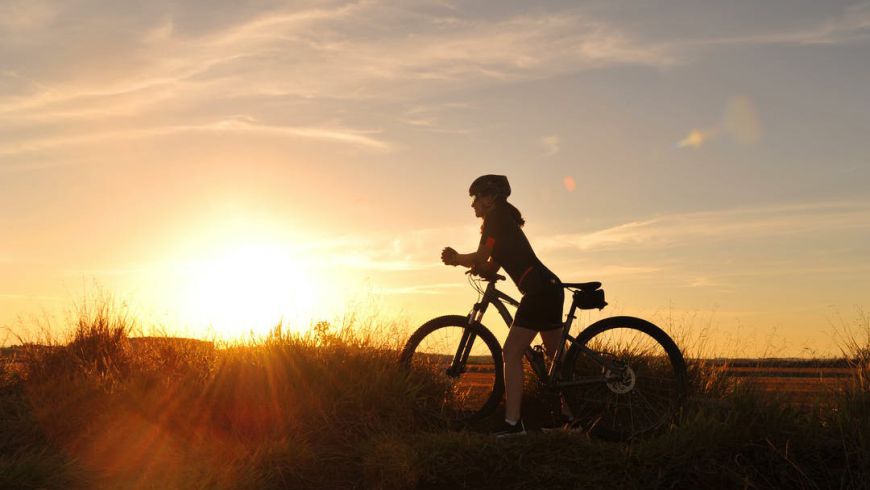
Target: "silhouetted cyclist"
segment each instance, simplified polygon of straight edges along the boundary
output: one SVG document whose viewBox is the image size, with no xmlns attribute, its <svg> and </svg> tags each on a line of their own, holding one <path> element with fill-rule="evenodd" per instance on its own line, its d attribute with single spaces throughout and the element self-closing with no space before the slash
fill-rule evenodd
<svg viewBox="0 0 870 490">
<path fill-rule="evenodd" d="M 536 335 L 540 333 L 548 354 L 552 357 L 558 349 L 561 333 L 564 292 L 559 278 L 538 259 L 522 229 L 525 222 L 519 210 L 506 201 L 512 190 L 505 175 L 484 175 L 474 180 L 469 190 L 476 217 L 483 218 L 480 243 L 476 252 L 460 254 L 450 247 L 444 248 L 441 255 L 442 261 L 448 265 L 469 267 L 473 273 L 487 276 L 495 274 L 502 266 L 523 295 L 503 347 L 505 392 L 505 426 L 495 434 L 500 436 L 526 433 L 521 417 L 521 407 L 524 374 L 522 361 L 524 353 Z M 571 419 L 570 413 L 563 401 L 562 408 L 563 417 Z"/>
</svg>

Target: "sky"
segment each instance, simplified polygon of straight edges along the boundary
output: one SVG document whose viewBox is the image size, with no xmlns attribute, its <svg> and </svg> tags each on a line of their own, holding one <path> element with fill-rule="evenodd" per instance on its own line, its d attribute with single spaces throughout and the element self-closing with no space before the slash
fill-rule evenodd
<svg viewBox="0 0 870 490">
<path fill-rule="evenodd" d="M 107 294 L 141 318 L 142 325 L 180 335 L 229 337 L 264 331 L 280 319 L 300 332 L 313 321 L 370 315 L 412 327 L 436 315 L 466 313 L 477 297 L 461 270 L 439 264 L 444 245 L 470 252 L 479 240 L 479 225 L 466 195 L 469 183 L 481 173 L 507 174 L 514 189 L 510 199 L 526 217 L 525 231 L 541 260 L 565 281 L 602 281 L 610 307 L 583 315 L 583 322 L 618 313 L 646 317 L 714 355 L 836 355 L 839 331 L 870 305 L 870 3 L 827 1 L 714 2 L 664 1 L 513 2 L 405 1 L 322 2 L 1 0 L 0 15 L 0 340 L 7 345 L 64 329 L 63 315 L 96 295 Z M 485 321 L 502 339 L 507 328 L 493 315 Z"/>
</svg>

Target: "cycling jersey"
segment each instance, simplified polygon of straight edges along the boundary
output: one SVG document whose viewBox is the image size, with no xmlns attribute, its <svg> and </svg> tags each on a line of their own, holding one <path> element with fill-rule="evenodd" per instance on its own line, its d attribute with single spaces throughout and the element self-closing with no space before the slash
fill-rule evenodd
<svg viewBox="0 0 870 490">
<path fill-rule="evenodd" d="M 492 246 L 492 259 L 502 266 L 523 294 L 515 319 L 513 324 L 535 330 L 547 330 L 561 327 L 564 292 L 558 277 L 542 264 L 533 251 L 527 238 L 510 211 L 506 206 L 497 205 L 484 218 L 481 235 L 481 244 Z"/>
<path fill-rule="evenodd" d="M 501 265 L 524 295 L 529 289 L 537 289 L 543 282 L 557 277 L 542 264 L 535 254 L 526 236 L 506 206 L 498 205 L 487 214 L 484 219 L 481 235 L 481 244 L 492 246 L 492 257 L 495 262 Z"/>
</svg>

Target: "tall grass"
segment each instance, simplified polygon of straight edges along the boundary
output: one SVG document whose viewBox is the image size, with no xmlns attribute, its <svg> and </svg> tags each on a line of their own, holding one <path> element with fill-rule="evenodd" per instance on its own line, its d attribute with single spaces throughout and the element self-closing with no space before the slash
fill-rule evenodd
<svg viewBox="0 0 870 490">
<path fill-rule="evenodd" d="M 537 488 L 550 487 L 649 488 L 868 488 L 870 477 L 870 401 L 860 357 L 870 343 L 855 342 L 848 353 L 856 367 L 856 383 L 818 408 L 795 407 L 728 379 L 725 374 L 699 362 L 693 368 L 694 399 L 676 426 L 654 437 L 623 444 L 596 442 L 581 432 L 533 435 L 504 442 L 474 431 L 451 432 L 438 425 L 425 407 L 439 404 L 445 390 L 424 373 L 404 373 L 396 365 L 401 336 L 383 334 L 394 325 L 319 324 L 305 335 L 286 333 L 280 325 L 262 340 L 224 345 L 157 337 L 144 340 L 129 337 L 136 323 L 103 304 L 83 312 L 73 325 L 70 341 L 49 346 L 28 346 L 0 367 L 0 488 Z M 545 416 L 555 400 L 540 400 L 530 382 L 527 417 Z"/>
</svg>

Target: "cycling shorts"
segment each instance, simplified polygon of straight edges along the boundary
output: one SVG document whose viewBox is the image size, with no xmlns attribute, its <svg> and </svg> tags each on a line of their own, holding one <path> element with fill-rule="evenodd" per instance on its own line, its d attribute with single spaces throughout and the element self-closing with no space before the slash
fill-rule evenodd
<svg viewBox="0 0 870 490">
<path fill-rule="evenodd" d="M 548 271 L 533 270 L 523 280 L 521 284 L 524 293 L 514 319 L 513 325 L 537 331 L 544 331 L 562 328 L 562 321 L 564 298 L 564 290 L 561 283 L 557 277 Z"/>
</svg>

